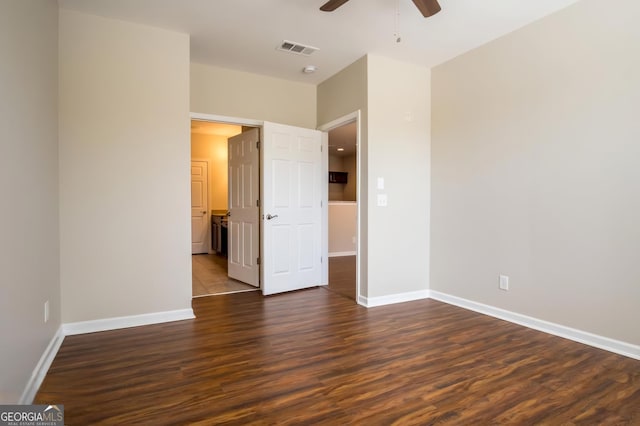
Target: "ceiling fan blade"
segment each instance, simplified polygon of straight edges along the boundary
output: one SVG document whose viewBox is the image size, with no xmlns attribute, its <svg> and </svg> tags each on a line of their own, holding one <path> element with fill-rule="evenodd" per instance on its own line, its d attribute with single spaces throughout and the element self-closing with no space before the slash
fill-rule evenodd
<svg viewBox="0 0 640 426">
<path fill-rule="evenodd" d="M 441 8 L 437 0 L 412 0 L 416 6 L 420 11 L 424 17 L 429 17 L 434 15 L 439 12 Z"/>
<path fill-rule="evenodd" d="M 341 6 L 349 0 L 329 0 L 322 6 L 320 8 L 321 11 L 330 12 L 335 10 Z"/>
</svg>

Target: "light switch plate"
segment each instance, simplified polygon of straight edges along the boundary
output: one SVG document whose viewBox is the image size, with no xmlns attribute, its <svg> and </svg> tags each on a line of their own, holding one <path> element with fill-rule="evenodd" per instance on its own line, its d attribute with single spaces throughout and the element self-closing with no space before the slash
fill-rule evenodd
<svg viewBox="0 0 640 426">
<path fill-rule="evenodd" d="M 509 290 L 509 277 L 504 275 L 500 275 L 499 278 L 499 287 L 500 289 L 505 291 Z"/>
</svg>

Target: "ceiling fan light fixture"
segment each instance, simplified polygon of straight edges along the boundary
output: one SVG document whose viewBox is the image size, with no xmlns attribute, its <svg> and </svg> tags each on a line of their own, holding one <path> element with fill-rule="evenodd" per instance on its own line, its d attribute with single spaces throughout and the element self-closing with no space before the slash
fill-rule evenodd
<svg viewBox="0 0 640 426">
<path fill-rule="evenodd" d="M 413 0 L 413 2 L 425 18 L 430 17 L 441 11 L 441 8 L 437 0 Z"/>
<path fill-rule="evenodd" d="M 441 11 L 441 8 L 437 0 L 413 0 L 413 2 L 425 18 L 430 17 Z M 335 10 L 347 2 L 349 0 L 330 0 L 323 4 L 320 8 L 321 11 L 330 12 Z"/>
<path fill-rule="evenodd" d="M 330 0 L 324 4 L 320 9 L 321 11 L 330 12 L 335 10 L 339 7 L 341 6 L 349 0 Z"/>
</svg>

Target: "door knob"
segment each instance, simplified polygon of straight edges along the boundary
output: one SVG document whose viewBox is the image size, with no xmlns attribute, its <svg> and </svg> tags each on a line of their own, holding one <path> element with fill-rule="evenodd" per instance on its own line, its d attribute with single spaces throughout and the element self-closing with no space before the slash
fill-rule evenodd
<svg viewBox="0 0 640 426">
<path fill-rule="evenodd" d="M 278 217 L 278 215 L 275 215 L 267 214 L 266 219 L 267 217 L 267 221 L 268 220 L 274 219 Z"/>
<path fill-rule="evenodd" d="M 202 214 L 206 214 L 207 212 L 206 211 L 202 211 Z"/>
</svg>

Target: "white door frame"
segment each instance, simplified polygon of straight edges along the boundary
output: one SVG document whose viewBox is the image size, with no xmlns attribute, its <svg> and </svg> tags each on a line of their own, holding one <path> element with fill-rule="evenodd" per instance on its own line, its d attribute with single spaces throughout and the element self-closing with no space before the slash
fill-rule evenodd
<svg viewBox="0 0 640 426">
<path fill-rule="evenodd" d="M 358 110 L 318 127 L 319 131 L 326 132 L 332 129 L 354 121 L 357 123 L 357 180 L 358 184 L 356 189 L 357 205 L 357 220 L 358 222 L 356 251 L 357 249 L 356 281 L 357 303 L 364 305 L 360 300 L 360 258 L 361 247 L 360 236 L 360 219 L 361 209 L 360 205 L 361 193 L 361 178 L 362 174 L 361 159 L 361 112 Z M 224 123 L 245 126 L 258 127 L 262 128 L 264 124 L 264 120 L 258 120 L 212 114 L 190 112 L 190 120 L 195 120 Z M 328 180 L 323 182 L 324 203 L 322 223 L 322 253 L 328 253 Z M 323 146 L 323 168 L 322 172 L 326 177 L 328 173 L 328 146 Z M 328 282 L 328 278 L 327 274 L 328 268 L 323 268 L 323 282 Z M 326 259 L 328 266 L 328 256 Z"/>
<path fill-rule="evenodd" d="M 191 112 L 190 115 L 190 121 L 193 120 L 209 122 L 221 123 L 237 125 L 242 126 L 259 127 L 262 131 L 263 121 L 257 120 L 234 117 L 212 114 L 197 113 Z"/>
<path fill-rule="evenodd" d="M 341 126 L 354 122 L 356 122 L 356 142 L 357 146 L 356 153 L 356 176 L 357 181 L 356 192 L 357 215 L 356 238 L 356 303 L 367 306 L 360 301 L 365 299 L 361 296 L 360 270 L 361 266 L 361 205 L 362 175 L 361 154 L 362 150 L 361 139 L 361 111 L 358 110 L 351 113 L 324 124 L 318 126 L 319 131 L 327 132 Z M 325 193 L 324 201 L 327 205 L 327 208 L 323 210 L 323 225 L 328 236 L 328 194 Z M 328 173 L 328 148 L 324 151 L 323 164 L 324 168 L 323 173 L 326 177 Z M 326 238 L 323 233 L 323 245 Z M 328 250 L 328 241 L 327 243 L 327 252 Z M 327 158 L 326 162 L 324 158 Z"/>
<path fill-rule="evenodd" d="M 190 115 L 190 120 L 206 121 L 213 122 L 229 124 L 244 126 L 257 127 L 262 127 L 264 120 L 257 120 L 226 116 L 211 114 L 195 113 L 191 112 Z"/>
</svg>

